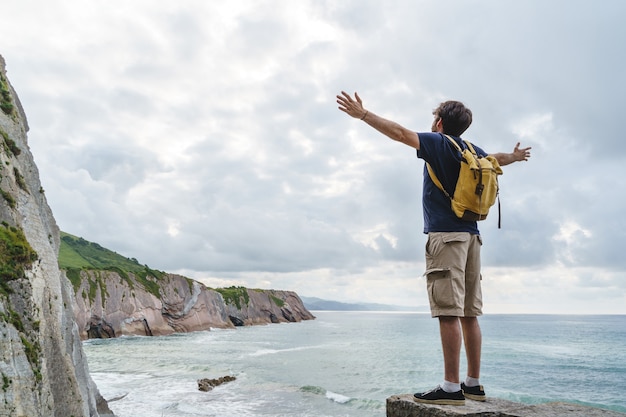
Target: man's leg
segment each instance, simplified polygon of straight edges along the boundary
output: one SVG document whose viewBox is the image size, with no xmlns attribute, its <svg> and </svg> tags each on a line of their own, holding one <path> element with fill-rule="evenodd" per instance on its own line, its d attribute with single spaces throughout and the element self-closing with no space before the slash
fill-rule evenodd
<svg viewBox="0 0 626 417">
<path fill-rule="evenodd" d="M 462 329 L 468 367 L 468 371 L 467 375 L 478 380 L 480 376 L 482 337 L 481 331 L 477 317 L 464 317 L 460 319 Z"/>
<path fill-rule="evenodd" d="M 481 237 L 477 235 L 472 237 L 467 259 L 464 316 L 461 320 L 461 324 L 465 346 L 468 368 L 467 377 L 462 385 L 462 388 L 466 397 L 474 400 L 485 401 L 486 397 L 484 390 L 479 381 L 481 364 L 481 356 L 482 338 L 481 331 L 477 317 L 482 314 L 482 298 L 480 264 L 480 251 L 482 243 Z"/>
<path fill-rule="evenodd" d="M 482 336 L 477 317 L 465 317 L 460 320 L 463 333 L 468 366 L 467 379 L 461 384 L 465 397 L 478 401 L 485 401 L 486 397 L 485 392 L 479 381 L 480 374 L 481 356 Z"/>
<path fill-rule="evenodd" d="M 444 382 L 433 390 L 414 394 L 414 400 L 418 402 L 449 405 L 465 405 L 465 399 L 459 381 L 460 354 L 462 343 L 462 335 L 459 317 L 464 315 L 465 281 L 465 271 L 468 249 L 472 239 L 469 233 L 463 232 L 456 233 L 439 232 L 429 233 L 426 248 L 426 264 L 427 288 L 432 317 L 437 317 L 439 321 L 444 363 Z"/>
<path fill-rule="evenodd" d="M 454 316 L 439 316 L 440 330 L 444 360 L 444 380 L 443 384 L 428 392 L 418 393 L 414 394 L 414 399 L 416 402 L 447 405 L 465 405 L 465 398 L 459 382 L 459 373 L 460 353 L 462 340 L 461 329 L 459 322 L 459 318 Z"/>
<path fill-rule="evenodd" d="M 458 317 L 446 316 L 441 316 L 439 319 L 441 340 L 444 360 L 444 379 L 446 381 L 458 384 L 459 382 L 460 355 L 462 339 L 461 330 Z"/>
</svg>

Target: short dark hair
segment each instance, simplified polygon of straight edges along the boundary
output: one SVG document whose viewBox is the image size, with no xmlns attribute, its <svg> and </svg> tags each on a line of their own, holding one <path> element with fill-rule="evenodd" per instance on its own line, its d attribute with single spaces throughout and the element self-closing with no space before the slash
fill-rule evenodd
<svg viewBox="0 0 626 417">
<path fill-rule="evenodd" d="M 459 137 L 464 132 L 465 132 L 472 122 L 472 113 L 470 109 L 464 106 L 464 104 L 458 101 L 447 101 L 440 104 L 439 107 L 434 110 L 433 113 L 437 119 L 441 119 L 443 127 L 444 133 Z"/>
</svg>

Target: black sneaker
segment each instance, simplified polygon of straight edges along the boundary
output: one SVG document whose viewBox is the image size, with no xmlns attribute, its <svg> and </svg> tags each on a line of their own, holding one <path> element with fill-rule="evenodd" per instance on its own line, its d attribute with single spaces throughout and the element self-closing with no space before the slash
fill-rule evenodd
<svg viewBox="0 0 626 417">
<path fill-rule="evenodd" d="M 474 387 L 469 387 L 462 383 L 461 384 L 462 392 L 466 398 L 477 401 L 486 401 L 486 396 L 482 384 Z"/>
<path fill-rule="evenodd" d="M 427 392 L 414 394 L 414 401 L 421 403 L 444 405 L 465 405 L 465 398 L 462 390 L 455 392 L 449 393 L 445 391 L 439 386 Z"/>
</svg>

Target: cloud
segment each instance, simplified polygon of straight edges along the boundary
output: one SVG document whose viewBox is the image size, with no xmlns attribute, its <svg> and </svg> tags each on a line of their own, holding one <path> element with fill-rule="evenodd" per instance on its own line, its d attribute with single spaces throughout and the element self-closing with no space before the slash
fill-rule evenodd
<svg viewBox="0 0 626 417">
<path fill-rule="evenodd" d="M 501 179 L 502 230 L 497 229 L 497 208 L 482 225 L 484 274 L 505 274 L 497 287 L 484 280 L 499 311 L 518 310 L 518 300 L 543 300 L 536 310 L 571 312 L 574 300 L 601 306 L 582 297 L 588 291 L 606 311 L 624 312 L 625 290 L 617 278 L 626 265 L 618 252 L 626 241 L 623 230 L 624 182 L 619 180 L 625 156 L 621 149 L 619 92 L 625 89 L 621 70 L 624 29 L 619 20 L 626 6 L 614 0 L 598 7 L 587 2 L 448 2 L 308 1 L 296 3 L 282 0 L 217 3 L 194 0 L 179 4 L 164 1 L 98 2 L 25 0 L 4 6 L 0 50 L 7 63 L 8 77 L 20 96 L 30 123 L 29 142 L 39 168 L 45 193 L 61 228 L 157 268 L 224 285 L 234 284 L 292 289 L 309 296 L 403 304 L 426 303 L 421 275 L 425 237 L 422 233 L 421 188 L 423 166 L 414 153 L 337 110 L 335 95 L 342 90 L 361 93 L 367 108 L 417 131 L 429 131 L 433 110 L 442 99 L 461 99 L 474 111 L 475 121 L 465 136 L 490 152 L 511 151 L 516 142 L 533 147 L 531 161 L 507 167 Z M 562 286 L 563 302 L 531 294 L 556 291 Z"/>
</svg>

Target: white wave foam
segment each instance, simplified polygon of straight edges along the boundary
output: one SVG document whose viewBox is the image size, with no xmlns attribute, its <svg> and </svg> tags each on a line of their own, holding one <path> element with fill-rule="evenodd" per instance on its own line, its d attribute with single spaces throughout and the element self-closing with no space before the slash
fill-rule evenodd
<svg viewBox="0 0 626 417">
<path fill-rule="evenodd" d="M 283 349 L 261 349 L 255 352 L 250 353 L 248 356 L 254 357 L 259 356 L 269 355 L 273 354 L 290 352 L 308 350 L 320 347 L 318 346 L 302 346 L 300 347 L 289 348 Z"/>
<path fill-rule="evenodd" d="M 340 404 L 343 404 L 348 402 L 352 399 L 351 398 L 340 394 L 329 391 L 327 391 L 325 396 L 329 399 Z"/>
</svg>

